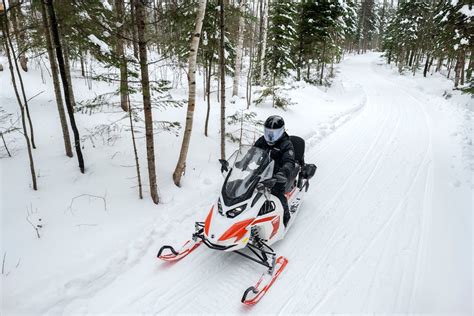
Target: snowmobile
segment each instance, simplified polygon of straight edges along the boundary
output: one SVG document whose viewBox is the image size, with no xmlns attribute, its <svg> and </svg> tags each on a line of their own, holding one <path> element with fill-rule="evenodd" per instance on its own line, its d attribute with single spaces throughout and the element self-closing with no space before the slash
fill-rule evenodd
<svg viewBox="0 0 474 316">
<path fill-rule="evenodd" d="M 304 163 L 304 141 L 301 137 L 291 136 L 294 147 L 297 164 L 286 189 L 289 208 L 292 215 L 285 228 L 283 221 L 284 210 L 280 201 L 277 197 L 271 194 L 271 188 L 275 185 L 277 180 L 273 178 L 275 162 L 271 158 L 269 152 L 259 148 L 250 146 L 242 146 L 228 160 L 219 160 L 221 164 L 221 171 L 225 178 L 220 195 L 216 202 L 212 205 L 205 221 L 195 223 L 195 231 L 191 239 L 186 242 L 180 250 L 175 250 L 172 246 L 166 245 L 159 250 L 157 257 L 165 261 L 177 261 L 188 255 L 202 244 L 212 249 L 236 253 L 246 258 L 265 266 L 267 270 L 255 285 L 250 287 L 245 291 L 241 300 L 245 305 L 254 305 L 261 299 L 273 284 L 288 263 L 287 258 L 276 254 L 270 246 L 285 236 L 296 217 L 304 195 L 309 186 L 309 181 L 316 171 L 316 165 Z"/>
</svg>

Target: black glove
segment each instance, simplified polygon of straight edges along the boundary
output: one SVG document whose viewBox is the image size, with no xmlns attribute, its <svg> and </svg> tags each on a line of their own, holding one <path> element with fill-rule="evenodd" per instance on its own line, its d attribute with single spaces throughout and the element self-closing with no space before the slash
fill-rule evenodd
<svg viewBox="0 0 474 316">
<path fill-rule="evenodd" d="M 283 183 L 287 182 L 287 178 L 283 172 L 281 171 L 277 172 L 274 176 L 275 180 L 276 178 L 277 183 Z"/>
</svg>

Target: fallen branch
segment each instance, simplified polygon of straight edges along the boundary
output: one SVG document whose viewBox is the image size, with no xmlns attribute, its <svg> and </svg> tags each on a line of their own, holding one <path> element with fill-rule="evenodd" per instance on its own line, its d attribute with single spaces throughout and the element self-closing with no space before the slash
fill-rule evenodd
<svg viewBox="0 0 474 316">
<path fill-rule="evenodd" d="M 37 211 L 35 212 L 33 212 L 33 209 L 31 204 L 31 210 L 27 209 L 27 214 L 26 219 L 28 223 L 32 226 L 35 231 L 37 235 L 38 239 L 40 239 L 40 236 L 39 229 L 42 228 L 42 225 L 38 224 L 35 225 L 30 219 L 30 216 L 35 213 L 37 213 Z M 41 218 L 37 219 L 40 221 L 41 221 Z"/>
<path fill-rule="evenodd" d="M 71 213 L 73 213 L 72 208 L 75 200 L 84 197 L 86 197 L 100 199 L 103 201 L 104 209 L 104 211 L 108 212 L 107 207 L 107 205 L 105 195 L 104 197 L 95 195 L 87 194 L 81 194 L 81 195 L 73 197 L 69 206 L 68 209 Z"/>
</svg>

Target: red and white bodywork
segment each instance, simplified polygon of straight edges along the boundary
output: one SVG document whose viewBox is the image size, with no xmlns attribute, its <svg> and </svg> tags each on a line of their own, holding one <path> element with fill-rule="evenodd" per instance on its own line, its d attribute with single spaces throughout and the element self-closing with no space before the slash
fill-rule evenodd
<svg viewBox="0 0 474 316">
<path fill-rule="evenodd" d="M 294 178 L 290 182 L 286 196 L 290 211 L 292 215 L 286 227 L 283 222 L 284 214 L 283 206 L 278 198 L 271 194 L 271 189 L 275 184 L 277 180 L 273 178 L 275 164 L 266 150 L 249 146 L 243 146 L 230 157 L 228 161 L 221 160 L 223 174 L 225 178 L 220 195 L 216 202 L 212 205 L 204 222 L 196 222 L 196 231 L 193 235 L 192 240 L 187 241 L 179 251 L 175 250 L 172 246 L 162 246 L 157 256 L 160 260 L 169 261 L 177 261 L 188 255 L 203 243 L 213 249 L 230 252 L 234 252 L 263 265 L 268 268 L 268 272 L 263 274 L 257 283 L 245 291 L 241 302 L 248 305 L 256 304 L 264 295 L 272 285 L 288 263 L 287 259 L 283 256 L 277 257 L 270 245 L 283 238 L 295 219 L 303 197 L 309 186 L 309 181 L 316 169 L 316 165 L 305 165 L 302 158 L 295 169 Z M 303 143 L 303 156 L 304 150 L 304 141 L 300 139 Z"/>
<path fill-rule="evenodd" d="M 228 206 L 224 205 L 222 195 L 219 199 L 211 208 L 206 218 L 204 225 L 204 237 L 213 245 L 223 248 L 224 251 L 232 251 L 244 248 L 251 239 L 251 234 L 252 228 L 270 246 L 285 236 L 287 230 L 283 223 L 283 216 L 284 212 L 280 200 L 274 195 L 267 193 L 267 197 L 261 196 L 255 204 L 233 218 L 226 217 L 226 213 L 230 210 L 240 206 L 251 204 L 258 194 L 263 194 L 256 191 L 249 199 L 239 204 Z M 294 187 L 290 192 L 286 194 L 290 208 L 292 207 L 299 207 L 302 197 L 304 191 Z M 261 215 L 259 213 L 265 203 L 273 203 L 275 209 L 271 212 Z M 293 215 L 288 224 L 288 228 L 293 221 L 296 214 L 293 211 Z"/>
</svg>

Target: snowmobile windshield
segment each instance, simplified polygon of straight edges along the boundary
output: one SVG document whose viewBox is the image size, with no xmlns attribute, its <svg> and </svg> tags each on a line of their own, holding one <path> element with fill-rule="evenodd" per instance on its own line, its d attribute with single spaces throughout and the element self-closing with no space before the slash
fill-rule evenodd
<svg viewBox="0 0 474 316">
<path fill-rule="evenodd" d="M 265 180 L 273 176 L 273 162 L 266 151 L 257 147 L 247 146 L 243 146 L 229 158 L 229 163 L 232 163 L 232 168 L 224 185 L 224 194 L 230 199 L 236 199 L 254 190 L 258 182 Z"/>
</svg>

